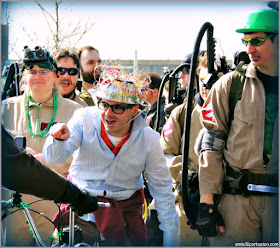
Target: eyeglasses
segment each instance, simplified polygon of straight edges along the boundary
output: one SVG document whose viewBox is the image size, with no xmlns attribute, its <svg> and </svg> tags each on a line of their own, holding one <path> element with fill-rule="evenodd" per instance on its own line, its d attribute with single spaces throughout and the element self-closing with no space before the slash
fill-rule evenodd
<svg viewBox="0 0 280 248">
<path fill-rule="evenodd" d="M 145 91 L 149 90 L 153 92 L 153 89 L 147 87 L 143 87 L 142 89 L 141 87 L 141 92 L 145 92 Z"/>
<path fill-rule="evenodd" d="M 105 102 L 100 99 L 97 104 L 99 109 L 107 111 L 111 106 L 112 111 L 116 114 L 121 114 L 127 109 L 131 109 L 135 106 L 133 105 L 129 105 L 125 107 L 118 104 L 114 105 L 111 105 Z"/>
<path fill-rule="evenodd" d="M 58 67 L 57 71 L 58 70 L 60 74 L 60 75 L 64 75 L 67 71 L 70 76 L 75 75 L 77 75 L 79 71 L 77 68 L 68 68 Z"/>
<path fill-rule="evenodd" d="M 28 73 L 29 74 L 32 76 L 36 76 L 38 74 L 42 76 L 45 76 L 49 74 L 49 72 L 52 72 L 48 70 L 42 70 L 38 71 L 34 70 L 29 70 Z"/>
<path fill-rule="evenodd" d="M 260 46 L 264 41 L 273 36 L 275 35 L 270 35 L 268 36 L 267 36 L 263 38 L 259 38 L 255 37 L 250 39 L 244 39 L 243 37 L 242 42 L 245 46 L 247 46 L 249 42 L 252 46 L 257 47 L 255 46 Z"/>
</svg>

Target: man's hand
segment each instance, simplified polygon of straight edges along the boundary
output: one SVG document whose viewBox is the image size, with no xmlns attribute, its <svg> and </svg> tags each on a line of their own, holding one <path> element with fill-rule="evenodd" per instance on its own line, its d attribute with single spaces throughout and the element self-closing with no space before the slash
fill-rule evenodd
<svg viewBox="0 0 280 248">
<path fill-rule="evenodd" d="M 97 198 L 98 197 L 90 195 L 86 190 L 81 190 L 81 192 L 80 199 L 76 202 L 70 203 L 70 207 L 72 207 L 73 211 L 74 211 L 80 216 L 85 215 L 83 214 L 91 213 L 97 210 L 98 209 L 98 205 Z"/>
<path fill-rule="evenodd" d="M 56 202 L 60 203 L 69 204 L 76 213 L 81 216 L 85 214 L 94 212 L 98 209 L 98 205 L 97 198 L 98 197 L 90 195 L 86 190 L 81 190 L 69 181 L 67 179 L 67 185 L 64 193 Z"/>
<path fill-rule="evenodd" d="M 214 205 L 213 194 L 201 194 L 199 207 L 198 218 L 196 222 L 196 226 L 198 231 L 201 236 L 208 237 L 213 237 L 218 235 L 218 233 L 223 233 L 225 232 L 224 227 L 224 221 L 217 208 L 218 207 Z M 218 226 L 218 231 L 216 230 L 216 226 Z"/>
<path fill-rule="evenodd" d="M 65 123 L 58 123 L 54 125 L 50 128 L 49 132 L 50 134 L 50 135 L 56 139 L 61 140 L 65 140 L 69 139 L 70 135 L 70 132 L 68 128 Z"/>
</svg>

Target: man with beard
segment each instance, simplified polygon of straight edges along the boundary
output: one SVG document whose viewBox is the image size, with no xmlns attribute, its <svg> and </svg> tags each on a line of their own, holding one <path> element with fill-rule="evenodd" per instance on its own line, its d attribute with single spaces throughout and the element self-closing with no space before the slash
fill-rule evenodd
<svg viewBox="0 0 280 248">
<path fill-rule="evenodd" d="M 87 107 L 89 105 L 78 95 L 80 94 L 78 90 L 76 88 L 78 80 L 79 72 L 79 59 L 77 55 L 74 51 L 72 51 L 69 49 L 59 49 L 54 52 L 55 59 L 57 62 L 59 79 L 57 85 L 58 88 L 62 96 L 78 103 L 83 107 Z"/>
<path fill-rule="evenodd" d="M 80 71 L 82 82 L 82 86 L 81 93 L 80 97 L 90 106 L 93 106 L 94 104 L 93 100 L 91 96 L 88 91 L 89 89 L 93 88 L 96 83 L 99 79 L 100 75 L 100 69 L 101 59 L 99 53 L 97 49 L 91 46 L 87 46 L 80 48 L 78 51 L 78 55 L 80 62 Z"/>
</svg>

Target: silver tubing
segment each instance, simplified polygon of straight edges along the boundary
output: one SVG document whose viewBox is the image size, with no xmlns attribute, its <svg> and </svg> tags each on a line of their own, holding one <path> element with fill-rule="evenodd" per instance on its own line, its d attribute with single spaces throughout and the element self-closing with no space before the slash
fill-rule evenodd
<svg viewBox="0 0 280 248">
<path fill-rule="evenodd" d="M 23 212 L 30 227 L 35 240 L 40 247 L 47 247 L 43 242 L 41 238 L 33 220 L 27 207 L 23 205 L 21 205 L 23 209 Z"/>
<path fill-rule="evenodd" d="M 278 187 L 274 187 L 270 186 L 262 185 L 248 184 L 247 189 L 250 191 L 255 191 L 269 193 L 278 193 Z"/>
<path fill-rule="evenodd" d="M 73 207 L 70 207 L 69 216 L 69 247 L 73 247 L 75 243 L 74 240 L 74 212 L 72 208 Z"/>
</svg>

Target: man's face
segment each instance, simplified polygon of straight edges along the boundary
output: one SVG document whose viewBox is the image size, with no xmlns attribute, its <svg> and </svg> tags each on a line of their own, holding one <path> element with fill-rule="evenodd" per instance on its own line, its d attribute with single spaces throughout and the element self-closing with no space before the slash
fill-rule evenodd
<svg viewBox="0 0 280 248">
<path fill-rule="evenodd" d="M 38 65 L 34 65 L 32 69 L 28 70 L 27 74 L 26 75 L 26 79 L 28 86 L 33 93 L 41 94 L 45 94 L 47 92 L 52 92 L 53 87 L 56 81 L 57 81 L 57 77 L 55 71 L 52 71 L 42 68 L 41 69 Z M 44 73 L 44 75 L 40 74 L 39 73 L 39 72 Z"/>
<path fill-rule="evenodd" d="M 78 81 L 78 74 L 74 75 L 68 75 L 70 74 L 66 71 L 64 75 L 60 75 L 62 74 L 59 72 L 59 76 L 58 85 L 57 83 L 60 92 L 64 97 L 68 98 L 73 95 L 74 92 Z M 77 66 L 74 61 L 71 57 L 62 57 L 64 58 L 60 58 L 57 62 L 57 66 L 59 67 L 66 68 L 77 68 Z"/>
<path fill-rule="evenodd" d="M 181 71 L 179 74 L 179 80 L 178 80 L 181 85 L 181 88 L 185 90 L 187 89 L 185 88 L 187 88 L 189 84 L 189 80 L 190 74 L 183 74 Z"/>
<path fill-rule="evenodd" d="M 275 39 L 273 43 L 272 42 L 269 38 L 262 43 L 261 45 L 257 46 L 252 46 L 249 42 L 247 46 L 247 51 L 246 51 L 249 56 L 251 61 L 252 61 L 254 66 L 258 68 L 261 72 L 266 73 L 266 72 L 271 70 L 271 68 L 275 67 L 275 63 L 277 63 L 278 59 L 277 60 L 278 52 L 278 42 L 275 42 L 279 39 L 276 36 Z M 244 39 L 250 39 L 255 37 L 259 38 L 263 38 L 267 36 L 265 33 L 261 32 L 257 32 L 257 33 L 244 34 Z"/>
<path fill-rule="evenodd" d="M 128 123 L 132 118 L 135 114 L 136 115 L 139 108 L 138 104 L 137 106 L 135 106 L 131 109 L 127 109 L 121 114 L 117 114 L 113 112 L 111 107 L 109 107 L 106 111 L 98 108 L 101 116 L 101 119 L 104 125 L 105 129 L 106 132 L 113 136 L 118 137 L 122 137 L 126 136 L 129 132 L 130 127 L 132 122 Z M 102 102 L 104 102 L 110 105 L 119 105 L 124 107 L 128 106 L 128 104 L 102 99 Z"/>
<path fill-rule="evenodd" d="M 81 53 L 80 60 L 80 69 L 82 80 L 88 83 L 93 84 L 93 83 L 98 81 L 100 77 L 100 71 L 99 71 L 101 68 L 100 63 L 101 65 L 101 60 L 100 56 L 98 52 L 94 50 L 85 50 Z"/>
<path fill-rule="evenodd" d="M 142 90 L 142 99 L 147 101 L 148 102 L 152 105 L 153 105 L 154 101 L 153 93 L 154 93 L 153 89 L 150 89 L 149 87 L 149 83 L 146 81 L 144 84 L 144 88 Z"/>
</svg>

